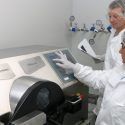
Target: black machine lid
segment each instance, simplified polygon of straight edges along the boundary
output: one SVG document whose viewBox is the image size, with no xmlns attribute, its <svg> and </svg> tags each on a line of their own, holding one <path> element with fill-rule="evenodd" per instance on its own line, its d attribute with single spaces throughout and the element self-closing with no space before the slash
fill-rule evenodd
<svg viewBox="0 0 125 125">
<path fill-rule="evenodd" d="M 60 86 L 53 82 L 49 81 L 39 81 L 37 82 L 27 89 L 28 90 L 24 93 L 16 107 L 14 112 L 11 117 L 10 121 L 13 121 L 19 118 L 20 118 L 25 115 L 34 111 L 34 110 L 38 110 L 42 111 L 46 113 L 50 111 L 50 110 L 55 108 L 59 105 L 63 103 L 65 100 L 65 99 L 62 89 L 61 90 Z"/>
</svg>

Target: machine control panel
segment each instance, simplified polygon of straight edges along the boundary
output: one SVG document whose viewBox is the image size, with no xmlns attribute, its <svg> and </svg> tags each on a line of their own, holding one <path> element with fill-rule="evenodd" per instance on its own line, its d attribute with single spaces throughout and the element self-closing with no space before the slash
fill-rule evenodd
<svg viewBox="0 0 125 125">
<path fill-rule="evenodd" d="M 55 62 L 54 63 L 53 59 L 60 58 L 54 53 L 56 52 L 51 52 L 49 53 L 45 53 L 44 55 L 46 59 L 52 67 L 54 71 L 55 71 L 57 75 L 61 80 L 64 84 L 65 82 L 65 84 L 70 82 L 76 80 L 76 79 L 73 74 L 73 72 L 69 70 L 65 70 L 57 66 Z M 76 63 L 76 61 L 69 51 L 70 50 L 66 49 L 61 51 L 65 54 L 66 54 L 68 60 L 72 62 L 72 63 Z"/>
</svg>

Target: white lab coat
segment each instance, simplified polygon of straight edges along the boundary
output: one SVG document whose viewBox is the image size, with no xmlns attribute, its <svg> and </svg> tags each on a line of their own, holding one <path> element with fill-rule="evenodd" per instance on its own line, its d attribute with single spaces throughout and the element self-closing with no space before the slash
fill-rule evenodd
<svg viewBox="0 0 125 125">
<path fill-rule="evenodd" d="M 114 35 L 116 31 L 114 30 L 112 30 L 112 32 L 109 38 L 107 45 L 106 54 L 105 54 L 104 69 L 108 70 L 106 69 L 111 69 L 115 67 L 116 66 L 118 66 L 122 64 L 122 62 L 120 58 L 121 58 L 120 55 L 119 51 L 121 47 L 121 35 L 125 30 L 124 28 L 117 36 L 114 36 Z"/>
<path fill-rule="evenodd" d="M 114 30 L 112 30 L 111 34 L 108 41 L 107 46 L 105 57 L 104 64 L 104 70 L 108 70 L 114 68 L 116 66 L 122 65 L 122 61 L 121 56 L 119 52 L 119 51 L 121 47 L 121 38 L 122 38 L 121 36 L 122 34 L 125 30 L 124 28 L 117 36 L 114 36 L 116 31 Z M 101 104 L 103 96 L 103 91 L 104 91 L 103 89 L 99 89 L 99 92 L 100 94 L 98 99 L 97 102 L 95 109 L 93 110 L 96 115 L 98 115 L 98 113 L 100 109 Z"/>
<path fill-rule="evenodd" d="M 84 66 L 80 64 L 76 63 L 74 69 L 74 75 L 78 80 L 87 85 L 94 88 L 95 89 L 99 89 L 104 88 L 104 93 L 103 100 L 101 104 L 101 108 L 97 117 L 95 125 L 125 125 L 125 64 L 122 65 L 118 67 L 116 67 L 111 70 L 97 70 L 93 71 L 91 67 Z"/>
</svg>

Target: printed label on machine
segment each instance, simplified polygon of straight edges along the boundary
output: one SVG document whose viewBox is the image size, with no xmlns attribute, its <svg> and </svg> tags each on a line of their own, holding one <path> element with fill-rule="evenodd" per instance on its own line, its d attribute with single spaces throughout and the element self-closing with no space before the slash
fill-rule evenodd
<svg viewBox="0 0 125 125">
<path fill-rule="evenodd" d="M 39 69 L 45 65 L 44 63 L 39 56 L 38 56 L 28 59 L 23 60 L 19 62 L 21 66 L 26 74 L 30 74 L 34 72 Z"/>
<path fill-rule="evenodd" d="M 16 76 L 15 75 L 11 68 L 10 67 L 7 63 L 3 64 L 0 64 L 0 80 L 7 80 L 12 78 Z"/>
</svg>

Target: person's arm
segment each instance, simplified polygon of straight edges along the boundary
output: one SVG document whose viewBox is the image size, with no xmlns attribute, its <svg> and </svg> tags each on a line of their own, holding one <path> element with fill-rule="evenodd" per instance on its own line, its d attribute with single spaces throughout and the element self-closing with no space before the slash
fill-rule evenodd
<svg viewBox="0 0 125 125">
<path fill-rule="evenodd" d="M 76 65 L 75 63 L 74 70 L 74 75 L 78 80 L 87 85 L 94 88 L 95 89 L 99 89 L 104 88 L 106 83 L 108 83 L 108 78 L 110 71 L 109 72 L 101 70 L 94 70 L 90 67 L 82 65 L 78 63 Z"/>
<path fill-rule="evenodd" d="M 68 61 L 66 55 L 61 52 L 57 52 L 59 53 L 55 53 L 59 56 L 59 59 L 52 59 L 57 63 L 55 64 L 64 69 L 69 69 L 73 71 L 74 75 L 78 80 L 87 85 L 94 88 L 95 89 L 103 88 L 105 87 L 105 83 L 109 83 L 107 81 L 107 74 L 109 74 L 108 72 L 99 70 L 95 70 L 95 71 L 90 67 L 82 65 L 78 63 L 74 64 L 72 62 Z"/>
</svg>

